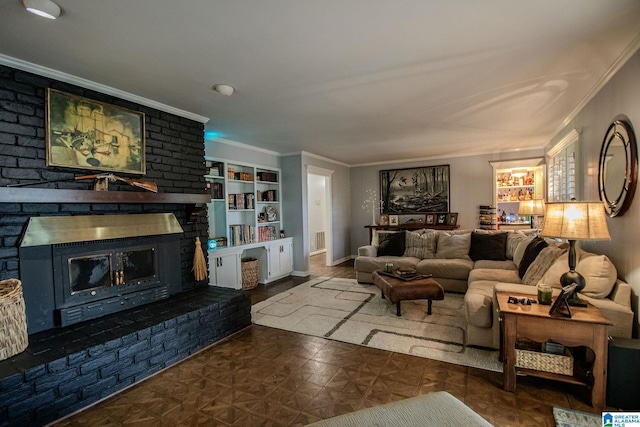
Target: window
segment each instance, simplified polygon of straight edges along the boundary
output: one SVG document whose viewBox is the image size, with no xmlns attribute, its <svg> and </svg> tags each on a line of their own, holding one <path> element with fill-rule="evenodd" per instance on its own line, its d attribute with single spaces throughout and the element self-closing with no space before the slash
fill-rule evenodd
<svg viewBox="0 0 640 427">
<path fill-rule="evenodd" d="M 578 131 L 574 129 L 548 152 L 547 169 L 548 184 L 547 187 L 547 202 L 554 202 L 567 201 L 578 197 L 578 188 L 576 180 L 577 172 L 577 161 L 579 141 L 579 135 Z"/>
</svg>

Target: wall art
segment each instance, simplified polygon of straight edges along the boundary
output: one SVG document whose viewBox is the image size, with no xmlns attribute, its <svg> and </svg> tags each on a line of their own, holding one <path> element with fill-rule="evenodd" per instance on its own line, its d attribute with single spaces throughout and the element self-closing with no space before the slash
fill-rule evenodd
<svg viewBox="0 0 640 427">
<path fill-rule="evenodd" d="M 450 165 L 435 166 L 416 168 L 385 170 L 380 171 L 380 177 L 382 204 L 382 212 L 389 214 L 423 214 L 429 212 L 449 212 L 450 176 Z"/>
<path fill-rule="evenodd" d="M 101 171 L 122 172 L 136 174 L 145 174 L 145 142 L 144 113 L 139 112 L 51 89 L 47 89 L 47 117 L 46 130 L 47 152 L 47 165 Z"/>
</svg>

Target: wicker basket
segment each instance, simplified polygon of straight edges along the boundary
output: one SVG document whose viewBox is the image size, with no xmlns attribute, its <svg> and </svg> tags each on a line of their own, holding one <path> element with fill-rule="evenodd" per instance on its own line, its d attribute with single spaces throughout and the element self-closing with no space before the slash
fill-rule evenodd
<svg viewBox="0 0 640 427">
<path fill-rule="evenodd" d="M 21 281 L 16 279 L 0 280 L 0 360 L 4 360 L 25 350 L 28 345 L 28 337 L 26 323 L 25 305 L 23 295 Z"/>
<path fill-rule="evenodd" d="M 254 258 L 241 258 L 242 282 L 242 290 L 252 289 L 258 285 L 259 279 L 259 271 L 258 260 Z"/>
<path fill-rule="evenodd" d="M 516 366 L 528 369 L 565 375 L 573 376 L 573 358 L 567 349 L 564 355 L 560 355 L 520 349 L 516 349 Z"/>
</svg>

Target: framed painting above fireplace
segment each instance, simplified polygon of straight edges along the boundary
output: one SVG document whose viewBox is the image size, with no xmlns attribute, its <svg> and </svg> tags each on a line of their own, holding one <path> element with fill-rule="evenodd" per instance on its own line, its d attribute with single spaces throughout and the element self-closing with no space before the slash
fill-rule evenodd
<svg viewBox="0 0 640 427">
<path fill-rule="evenodd" d="M 142 113 L 52 89 L 47 89 L 47 117 L 46 130 L 47 152 L 47 165 L 99 171 L 138 174 L 145 174 L 145 117 Z"/>
<path fill-rule="evenodd" d="M 424 214 L 428 212 L 449 212 L 450 176 L 450 170 L 449 165 L 440 165 L 427 167 L 385 170 L 380 171 L 380 178 L 382 205 L 382 213 L 389 214 Z"/>
</svg>

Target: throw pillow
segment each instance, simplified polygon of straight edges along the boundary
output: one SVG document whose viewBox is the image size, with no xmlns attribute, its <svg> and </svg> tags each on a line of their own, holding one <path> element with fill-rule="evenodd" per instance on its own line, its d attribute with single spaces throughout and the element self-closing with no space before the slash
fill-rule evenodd
<svg viewBox="0 0 640 427">
<path fill-rule="evenodd" d="M 543 238 L 537 237 L 530 242 L 525 251 L 522 259 L 519 265 L 518 272 L 519 270 L 519 277 L 522 279 L 530 265 L 544 248 L 548 246 L 548 244 Z"/>
<path fill-rule="evenodd" d="M 519 266 L 521 262 L 524 255 L 525 251 L 529 244 L 533 239 L 533 237 L 526 237 L 526 238 L 520 241 L 514 251 L 513 256 L 513 261 L 516 266 Z"/>
<path fill-rule="evenodd" d="M 432 230 L 427 230 L 423 233 L 413 232 L 406 231 L 404 257 L 413 257 L 421 259 L 430 259 L 435 257 L 437 237 L 437 233 Z"/>
<path fill-rule="evenodd" d="M 444 259 L 470 259 L 468 255 L 470 246 L 471 233 L 461 234 L 440 233 L 438 239 L 437 246 L 437 250 L 435 258 Z"/>
<path fill-rule="evenodd" d="M 520 243 L 528 239 L 532 240 L 523 234 L 515 232 L 507 232 L 506 254 L 506 258 L 513 260 L 517 248 Z"/>
<path fill-rule="evenodd" d="M 588 296 L 594 298 L 605 298 L 610 294 L 617 279 L 617 272 L 616 268 L 606 255 L 591 255 L 581 257 L 576 266 L 576 271 L 580 273 L 585 279 L 586 284 L 584 289 L 580 292 Z"/>
<path fill-rule="evenodd" d="M 522 283 L 526 285 L 537 285 L 544 275 L 562 254 L 564 254 L 568 249 L 556 246 L 548 246 L 541 250 L 535 259 L 530 265 L 526 271 L 522 279 Z"/>
<path fill-rule="evenodd" d="M 470 245 L 469 256 L 473 261 L 482 260 L 491 260 L 502 261 L 506 260 L 506 246 L 508 233 L 504 232 L 487 234 L 483 233 L 473 232 L 470 239 Z"/>
<path fill-rule="evenodd" d="M 381 235 L 381 240 L 377 252 L 377 256 L 396 256 L 400 257 L 404 255 L 405 249 L 405 233 L 403 230 L 402 232 L 390 233 L 385 235 L 383 240 Z"/>
</svg>

